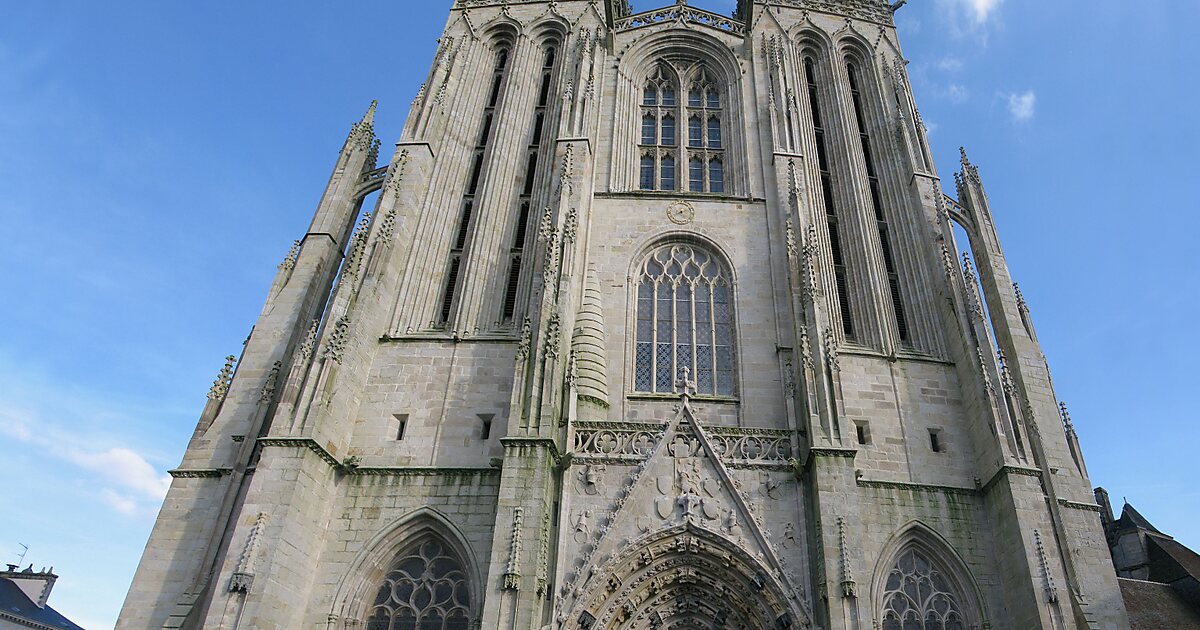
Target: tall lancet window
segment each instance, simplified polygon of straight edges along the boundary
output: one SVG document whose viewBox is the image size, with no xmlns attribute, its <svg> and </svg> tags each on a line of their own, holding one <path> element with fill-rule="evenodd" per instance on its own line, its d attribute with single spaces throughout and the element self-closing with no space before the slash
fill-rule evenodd
<svg viewBox="0 0 1200 630">
<path fill-rule="evenodd" d="M 379 588 L 365 630 L 471 630 L 471 599 L 468 578 L 459 560 L 437 538 L 427 537 L 404 553 L 394 562 Z"/>
<path fill-rule="evenodd" d="M 911 341 L 909 327 L 901 294 L 900 285 L 892 239 L 883 206 L 883 200 L 877 164 L 871 148 L 871 140 L 866 122 L 858 69 L 854 63 L 847 63 L 847 70 L 853 107 L 857 125 L 860 144 L 865 163 L 872 208 L 880 240 L 885 267 L 888 277 L 889 290 L 897 329 L 901 341 L 907 343 Z"/>
<path fill-rule="evenodd" d="M 445 277 L 445 287 L 438 322 L 444 325 L 448 323 L 455 305 L 455 300 L 461 281 L 461 270 L 465 260 L 465 253 L 474 229 L 473 219 L 475 215 L 477 196 L 481 189 L 486 176 L 485 161 L 494 133 L 498 109 L 503 99 L 509 68 L 509 49 L 503 46 L 497 52 L 493 73 L 489 83 L 487 100 L 474 151 L 471 158 L 468 183 L 461 202 L 458 223 L 455 230 Z"/>
<path fill-rule="evenodd" d="M 548 107 L 554 80 L 558 49 L 553 45 L 548 45 L 543 52 L 543 63 L 538 94 L 526 156 L 522 187 L 518 200 L 517 216 L 509 254 L 509 266 L 505 284 L 500 323 L 511 323 L 515 314 L 524 250 L 527 244 L 529 224 L 535 186 L 540 173 L 539 160 L 542 148 L 552 131 L 548 122 Z"/>
<path fill-rule="evenodd" d="M 678 148 L 677 144 L 679 112 L 677 80 L 661 65 L 649 78 L 644 88 L 641 108 L 640 179 L 639 185 L 642 190 L 676 190 Z"/>
<path fill-rule="evenodd" d="M 966 630 L 967 624 L 959 598 L 947 577 L 935 568 L 927 557 L 913 547 L 900 555 L 887 578 L 881 614 L 883 630 Z"/>
<path fill-rule="evenodd" d="M 675 243 L 658 247 L 641 265 L 637 288 L 636 338 L 634 376 L 634 389 L 639 392 L 658 393 L 676 393 L 676 384 L 685 367 L 696 383 L 698 395 L 729 397 L 735 396 L 734 331 L 734 313 L 731 277 L 717 256 L 692 244 Z"/>
<path fill-rule="evenodd" d="M 806 56 L 803 61 L 809 102 L 815 138 L 822 196 L 834 270 L 835 287 L 841 316 L 843 333 L 849 339 L 854 339 L 856 335 L 854 316 L 851 306 L 849 291 L 848 274 L 844 251 L 844 244 L 834 196 L 833 178 L 829 159 L 828 144 L 822 112 L 820 94 L 816 76 L 815 62 L 812 57 Z"/>
<path fill-rule="evenodd" d="M 700 68 L 689 87 L 685 111 L 688 129 L 689 191 L 723 193 L 725 189 L 722 99 L 714 81 L 710 78 L 706 70 Z"/>
</svg>

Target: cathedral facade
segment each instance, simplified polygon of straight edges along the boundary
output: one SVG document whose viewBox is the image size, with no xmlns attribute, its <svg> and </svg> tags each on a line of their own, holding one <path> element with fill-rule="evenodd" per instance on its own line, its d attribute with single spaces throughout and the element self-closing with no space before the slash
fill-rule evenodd
<svg viewBox="0 0 1200 630">
<path fill-rule="evenodd" d="M 381 165 L 371 109 L 350 133 L 310 225 L 285 258 L 240 358 L 231 356 L 214 385 L 136 573 L 117 628 L 364 629 L 368 630 L 581 629 L 1069 630 L 1129 628 L 1078 439 L 1057 398 L 1027 305 L 1010 277 L 980 173 L 965 155 L 945 195 L 912 94 L 892 17 L 896 7 L 883 0 L 742 0 L 731 18 L 681 3 L 637 15 L 621 0 L 455 0 L 427 82 L 419 91 L 393 156 Z"/>
</svg>

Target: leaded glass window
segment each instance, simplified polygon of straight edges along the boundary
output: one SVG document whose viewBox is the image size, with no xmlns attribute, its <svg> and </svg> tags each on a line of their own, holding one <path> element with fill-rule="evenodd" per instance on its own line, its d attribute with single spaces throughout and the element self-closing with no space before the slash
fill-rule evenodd
<svg viewBox="0 0 1200 630">
<path fill-rule="evenodd" d="M 437 539 L 430 536 L 400 556 L 390 569 L 378 591 L 365 630 L 469 630 L 471 626 L 471 600 L 467 576 L 459 560 Z"/>
<path fill-rule="evenodd" d="M 698 395 L 729 397 L 735 396 L 734 320 L 731 277 L 716 256 L 701 248 L 690 244 L 675 243 L 657 248 L 642 265 L 637 287 L 637 303 L 634 389 L 639 392 L 658 393 L 676 393 L 675 385 L 686 367 L 696 384 Z"/>
<path fill-rule="evenodd" d="M 702 66 L 681 81 L 672 68 L 664 64 L 653 71 L 643 89 L 641 107 L 639 188 L 643 190 L 669 191 L 681 188 L 686 180 L 689 192 L 708 193 L 723 193 L 725 189 L 725 169 L 721 166 L 713 168 L 710 163 L 723 160 L 723 121 L 722 96 L 715 82 Z M 653 161 L 652 176 L 647 177 L 646 158 Z M 699 160 L 698 169 L 693 163 Z"/>
<path fill-rule="evenodd" d="M 721 97 L 714 82 L 706 70 L 701 67 L 693 78 L 689 88 L 686 111 L 689 128 L 689 140 L 688 144 L 689 164 L 700 162 L 698 172 L 699 178 L 691 178 L 690 191 L 697 192 L 724 193 L 724 168 L 718 164 L 723 160 L 722 130 L 723 120 Z M 718 163 L 717 168 L 712 167 L 713 163 Z"/>
<path fill-rule="evenodd" d="M 914 547 L 901 554 L 888 576 L 883 601 L 882 630 L 966 630 L 967 626 L 958 595 L 944 574 L 935 568 L 928 558 Z"/>
<path fill-rule="evenodd" d="M 644 88 L 641 111 L 642 117 L 641 127 L 639 188 L 643 190 L 674 190 L 677 178 L 676 171 L 675 147 L 677 143 L 679 118 L 674 75 L 665 67 L 660 66 L 651 75 Z"/>
</svg>

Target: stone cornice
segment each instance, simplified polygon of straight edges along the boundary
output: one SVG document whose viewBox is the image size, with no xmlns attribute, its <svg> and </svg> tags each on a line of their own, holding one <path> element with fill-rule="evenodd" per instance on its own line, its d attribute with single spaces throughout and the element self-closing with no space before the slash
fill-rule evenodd
<svg viewBox="0 0 1200 630">
<path fill-rule="evenodd" d="M 1040 478 L 1042 474 L 1041 469 L 1019 466 L 1010 466 L 1002 466 L 987 482 L 983 484 L 982 489 L 985 493 L 990 491 L 995 484 L 999 481 L 1002 476 L 1012 475 L 1020 475 Z"/>
<path fill-rule="evenodd" d="M 215 468 L 213 469 L 176 469 L 168 471 L 169 475 L 174 478 L 219 478 L 232 473 L 232 469 L 228 468 Z"/>
<path fill-rule="evenodd" d="M 821 457 L 855 458 L 858 450 L 854 449 L 827 447 L 813 447 L 808 450 L 810 458 Z"/>
<path fill-rule="evenodd" d="M 1065 499 L 1058 499 L 1059 504 L 1064 507 L 1081 510 L 1090 511 L 1098 513 L 1102 512 L 1101 506 L 1095 504 L 1072 501 Z"/>
<path fill-rule="evenodd" d="M 925 484 L 906 482 L 858 479 L 856 484 L 861 487 L 884 489 L 918 491 L 967 496 L 978 496 L 982 493 L 979 489 L 933 484 Z"/>
<path fill-rule="evenodd" d="M 349 467 L 345 471 L 348 476 L 381 476 L 406 477 L 455 476 L 495 476 L 500 474 L 501 469 L 494 467 Z"/>
<path fill-rule="evenodd" d="M 315 453 L 324 460 L 327 464 L 336 469 L 340 469 L 344 466 L 336 458 L 317 442 L 311 438 L 271 437 L 259 438 L 258 443 L 263 447 L 294 447 L 307 448 Z"/>
</svg>

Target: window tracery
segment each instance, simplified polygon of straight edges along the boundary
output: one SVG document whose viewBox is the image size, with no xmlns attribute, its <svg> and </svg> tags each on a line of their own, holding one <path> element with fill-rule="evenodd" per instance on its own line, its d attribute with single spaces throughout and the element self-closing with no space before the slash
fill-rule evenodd
<svg viewBox="0 0 1200 630">
<path fill-rule="evenodd" d="M 676 381 L 685 368 L 694 376 L 698 395 L 735 396 L 734 361 L 734 314 L 731 278 L 716 256 L 700 247 L 681 243 L 673 243 L 656 248 L 641 265 L 637 290 L 636 335 L 634 378 L 634 391 L 652 393 L 674 393 Z"/>
<path fill-rule="evenodd" d="M 430 536 L 413 545 L 394 562 L 379 588 L 365 630 L 469 630 L 471 626 L 471 600 L 468 578 L 461 563 L 439 539 Z"/>
<path fill-rule="evenodd" d="M 886 582 L 881 614 L 883 630 L 967 630 L 967 625 L 959 595 L 946 575 L 934 566 L 928 557 L 915 548 L 910 548 L 900 555 L 890 572 Z"/>
<path fill-rule="evenodd" d="M 660 191 L 678 190 L 685 175 L 689 192 L 700 193 L 724 193 L 726 188 L 725 175 L 723 99 L 717 84 L 702 66 L 689 81 L 679 81 L 675 74 L 660 65 L 650 76 L 644 87 L 641 108 L 641 126 L 639 188 L 643 190 Z M 686 94 L 686 99 L 680 99 L 679 94 Z"/>
</svg>

